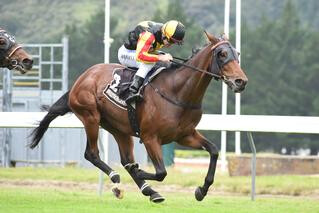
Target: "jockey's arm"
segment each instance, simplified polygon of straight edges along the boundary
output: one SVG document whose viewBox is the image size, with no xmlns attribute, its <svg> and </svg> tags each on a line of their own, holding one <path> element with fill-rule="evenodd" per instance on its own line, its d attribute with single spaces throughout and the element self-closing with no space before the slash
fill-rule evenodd
<svg viewBox="0 0 319 213">
<path fill-rule="evenodd" d="M 136 53 L 136 60 L 140 62 L 145 62 L 154 63 L 158 61 L 159 61 L 159 55 L 149 53 L 150 48 L 151 50 L 152 45 L 155 41 L 155 39 L 154 35 L 149 32 L 143 32 L 140 37 L 137 44 Z"/>
<path fill-rule="evenodd" d="M 162 61 L 167 63 L 172 61 L 173 59 L 172 55 L 163 51 L 156 50 L 155 53 L 159 55 L 159 61 Z"/>
</svg>

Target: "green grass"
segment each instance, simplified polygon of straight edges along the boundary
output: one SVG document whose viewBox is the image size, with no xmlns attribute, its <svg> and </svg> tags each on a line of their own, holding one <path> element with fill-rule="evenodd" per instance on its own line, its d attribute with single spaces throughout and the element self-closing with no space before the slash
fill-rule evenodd
<svg viewBox="0 0 319 213">
<path fill-rule="evenodd" d="M 175 157 L 184 158 L 207 158 L 209 157 L 209 153 L 207 151 L 201 150 L 176 150 L 174 151 Z"/>
<path fill-rule="evenodd" d="M 185 150 L 175 149 L 174 151 L 175 157 L 184 158 L 207 158 L 209 157 L 209 153 L 207 151 L 201 150 Z M 286 157 L 288 156 L 278 154 L 270 153 L 264 153 L 260 152 L 257 154 L 257 158 L 260 157 Z M 227 152 L 227 156 L 238 156 L 238 155 L 232 152 Z M 246 156 L 251 157 L 252 154 L 250 153 L 243 153 L 239 156 Z"/>
<path fill-rule="evenodd" d="M 31 181 L 40 180 L 67 181 L 96 184 L 99 177 L 99 171 L 96 169 L 86 169 L 73 167 L 59 168 L 50 167 L 42 168 L 21 167 L 19 168 L 0 168 L 0 180 L 27 180 Z M 257 176 L 256 181 L 256 186 L 257 194 L 293 195 L 315 195 L 319 197 L 319 176 L 285 175 L 283 176 Z M 154 186 L 162 186 L 173 185 L 181 187 L 187 187 L 193 190 L 198 186 L 203 184 L 207 169 L 180 169 L 168 168 L 168 174 L 163 182 L 149 182 Z M 231 193 L 239 193 L 247 196 L 250 192 L 251 186 L 251 177 L 230 177 L 217 171 L 214 184 L 212 187 L 212 191 Z M 115 168 L 121 174 L 121 182 L 125 184 L 134 184 L 131 178 L 124 169 L 120 168 Z M 154 171 L 154 168 L 144 168 L 148 171 Z M 110 183 L 109 179 L 105 176 L 106 183 Z"/>
<path fill-rule="evenodd" d="M 0 212 L 12 213 L 27 212 L 74 212 L 78 213 L 83 212 L 146 212 L 150 213 L 155 212 L 172 212 L 176 213 L 181 212 L 185 213 L 202 212 L 233 212 L 240 213 L 259 212 L 257 213 L 286 212 L 292 213 L 295 212 L 319 212 L 319 201 L 311 199 L 281 198 L 258 198 L 254 203 L 247 197 L 217 196 L 208 196 L 201 202 L 197 202 L 193 196 L 189 194 L 175 193 L 169 193 L 163 194 L 167 199 L 164 203 L 156 204 L 149 202 L 147 197 L 138 192 L 127 192 L 122 200 L 117 200 L 111 193 L 107 192 L 101 198 L 93 192 L 75 191 L 51 189 L 39 189 L 2 187 L 0 190 Z"/>
<path fill-rule="evenodd" d="M 169 168 L 167 178 L 161 183 L 149 181 L 167 200 L 161 204 L 154 204 L 148 201 L 148 197 L 143 196 L 135 186 L 121 185 L 125 192 L 123 200 L 117 200 L 110 191 L 110 180 L 106 177 L 105 193 L 101 197 L 97 196 L 96 189 L 99 173 L 97 169 L 87 169 L 72 167 L 60 168 L 22 167 L 24 168 L 0 168 L 0 212 L 10 213 L 27 212 L 122 212 L 181 212 L 185 213 L 192 212 L 234 212 L 238 213 L 245 212 L 303 212 L 319 212 L 319 176 L 267 176 L 257 177 L 257 198 L 255 202 L 250 201 L 250 177 L 231 177 L 217 173 L 214 185 L 203 202 L 197 202 L 194 197 L 194 191 L 197 185 L 202 185 L 207 169 L 179 169 Z M 122 184 L 134 184 L 124 169 L 117 168 L 121 176 Z M 80 183 L 76 186 L 65 184 L 50 185 L 49 181 Z M 275 195 L 310 195 L 306 196 L 273 196 Z M 34 185 L 23 184 L 23 181 L 28 181 Z M 230 196 L 224 196 L 228 193 L 237 193 Z M 80 188 L 86 184 L 91 184 L 86 188 Z M 153 171 L 153 168 L 145 168 L 149 171 Z M 267 194 L 267 196 L 260 195 Z"/>
</svg>

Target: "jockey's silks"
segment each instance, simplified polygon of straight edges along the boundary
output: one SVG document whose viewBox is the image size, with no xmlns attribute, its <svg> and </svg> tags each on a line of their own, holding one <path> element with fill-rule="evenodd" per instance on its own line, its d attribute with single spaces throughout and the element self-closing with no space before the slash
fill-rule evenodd
<svg viewBox="0 0 319 213">
<path fill-rule="evenodd" d="M 164 46 L 156 42 L 155 37 L 152 33 L 146 31 L 146 32 L 141 33 L 137 44 L 136 53 L 136 59 L 137 61 L 147 63 L 147 62 L 152 63 L 159 61 L 159 59 L 158 55 L 154 54 L 154 52 Z"/>
<path fill-rule="evenodd" d="M 139 23 L 134 30 L 129 33 L 128 40 L 124 45 L 127 49 L 134 50 L 136 50 L 136 60 L 140 62 L 147 63 L 153 63 L 158 61 L 158 57 L 155 53 L 156 50 L 160 49 L 163 45 L 162 37 L 162 33 L 161 29 L 163 25 L 162 23 L 158 23 L 150 21 L 145 21 Z"/>
</svg>

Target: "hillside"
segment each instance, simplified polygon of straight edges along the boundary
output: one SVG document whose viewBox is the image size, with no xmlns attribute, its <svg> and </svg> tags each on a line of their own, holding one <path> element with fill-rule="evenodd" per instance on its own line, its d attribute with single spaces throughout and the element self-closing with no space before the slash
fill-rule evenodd
<svg viewBox="0 0 319 213">
<path fill-rule="evenodd" d="M 247 88 L 241 97 L 242 109 L 242 114 L 318 116 L 319 110 L 318 84 L 319 72 L 318 52 L 319 40 L 319 0 L 242 0 L 242 34 L 241 65 L 248 75 L 249 81 Z M 0 0 L 0 26 L 15 34 L 19 42 L 37 43 L 59 41 L 66 26 L 70 24 L 78 26 L 68 28 L 70 53 L 69 58 L 69 80 L 71 85 L 75 78 L 89 66 L 103 61 L 104 0 L 81 0 L 77 1 L 63 0 Z M 223 33 L 224 14 L 224 0 L 203 1 L 180 0 L 178 5 L 177 0 L 138 0 L 129 0 L 121 1 L 111 0 L 111 34 L 115 41 L 111 44 L 110 58 L 112 62 L 117 62 L 117 51 L 128 31 L 133 28 L 135 24 L 143 20 L 150 19 L 164 20 L 175 17 L 188 23 L 187 33 L 184 46 L 168 50 L 175 56 L 186 57 L 190 55 L 190 50 L 203 42 L 201 27 L 215 34 Z M 257 150 L 273 150 L 279 154 L 284 147 L 289 154 L 300 147 L 311 149 L 311 154 L 317 155 L 319 149 L 317 136 L 266 135 L 267 134 L 255 134 Z M 221 94 L 220 83 L 213 81 L 209 87 L 204 99 L 203 109 L 205 113 L 220 113 L 221 105 Z M 229 91 L 228 100 L 228 114 L 234 113 L 234 94 Z M 235 29 L 235 0 L 231 0 L 231 32 Z M 249 150 L 248 143 L 243 143 L 243 150 Z M 211 134 L 207 138 L 218 138 Z M 234 148 L 234 143 L 230 143 L 229 147 Z M 167 5 L 171 5 L 165 12 Z M 191 17 L 193 22 L 186 18 Z"/>
<path fill-rule="evenodd" d="M 79 0 L 75 1 L 71 0 L 25 0 L 22 5 L 20 0 L 1 0 L 0 9 L 0 26 L 15 34 L 20 42 L 29 42 L 33 43 L 55 41 L 59 40 L 66 25 L 73 23 L 79 25 L 86 22 L 88 18 L 99 10 L 104 8 L 104 0 Z M 121 1 L 111 0 L 111 15 L 119 20 L 116 31 L 120 33 L 125 32 L 134 26 L 139 21 L 152 18 L 157 8 L 164 8 L 167 4 L 168 0 L 156 0 L 152 1 L 144 0 L 129 0 Z M 218 0 L 207 1 L 203 0 L 194 1 L 188 0 L 180 0 L 185 9 L 186 14 L 193 18 L 195 22 L 203 28 L 207 29 L 212 32 L 219 33 L 223 31 L 223 25 L 224 1 Z M 269 1 L 255 0 L 244 0 L 242 3 L 242 19 L 250 25 L 257 26 L 264 15 L 270 19 L 277 19 L 286 1 L 267 0 Z M 296 5 L 299 10 L 299 15 L 305 24 L 311 26 L 316 30 L 319 26 L 319 16 L 317 12 L 319 8 L 319 1 L 313 0 L 292 0 Z M 231 0 L 231 11 L 233 15 L 235 12 L 235 1 Z M 234 27 L 234 15 L 231 19 L 231 27 Z"/>
</svg>

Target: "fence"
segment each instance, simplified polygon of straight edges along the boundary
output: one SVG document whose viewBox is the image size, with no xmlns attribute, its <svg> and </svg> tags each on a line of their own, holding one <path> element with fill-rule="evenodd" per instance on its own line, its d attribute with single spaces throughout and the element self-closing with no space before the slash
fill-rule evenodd
<svg viewBox="0 0 319 213">
<path fill-rule="evenodd" d="M 68 90 L 68 39 L 66 36 L 62 38 L 61 43 L 35 44 L 22 44 L 23 48 L 31 55 L 34 61 L 32 70 L 23 75 L 16 71 L 5 69 L 0 69 L 0 78 L 4 79 L 0 83 L 0 107 L 4 112 L 15 111 L 39 111 L 41 105 L 50 105 L 54 102 L 64 93 Z M 0 129 L 0 160 L 5 158 L 1 154 L 12 147 L 14 147 L 15 152 L 11 154 L 13 159 L 15 154 L 24 157 L 20 160 L 28 160 L 31 158 L 38 157 L 42 159 L 46 146 L 41 146 L 41 148 L 31 152 L 18 142 L 20 138 L 25 139 L 28 129 Z M 80 130 L 74 131 L 68 131 L 68 134 L 66 135 L 62 129 L 54 132 L 50 132 L 51 138 L 65 137 L 73 133 L 77 135 Z M 59 148 L 63 151 L 64 147 L 63 143 Z"/>
<path fill-rule="evenodd" d="M 284 116 L 265 116 L 243 115 L 212 115 L 204 114 L 200 122 L 197 127 L 197 129 L 202 130 L 225 131 L 236 131 L 247 132 L 249 141 L 253 156 L 252 157 L 252 192 L 251 197 L 253 201 L 255 198 L 255 178 L 256 172 L 255 168 L 256 164 L 256 150 L 251 132 L 262 132 L 285 133 L 296 133 L 319 134 L 319 117 Z M 41 120 L 46 113 L 38 112 L 0 112 L 0 128 L 31 128 L 37 126 L 37 121 Z M 52 122 L 50 126 L 52 128 L 83 128 L 82 124 L 72 113 L 64 116 L 59 117 Z M 226 152 L 221 152 L 221 159 L 225 159 Z"/>
</svg>

